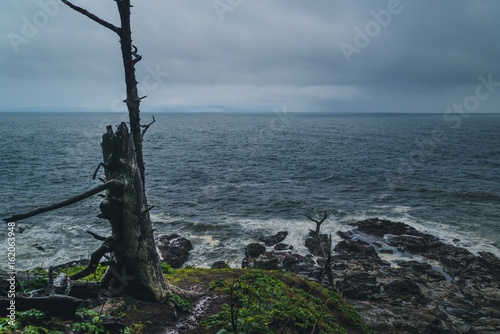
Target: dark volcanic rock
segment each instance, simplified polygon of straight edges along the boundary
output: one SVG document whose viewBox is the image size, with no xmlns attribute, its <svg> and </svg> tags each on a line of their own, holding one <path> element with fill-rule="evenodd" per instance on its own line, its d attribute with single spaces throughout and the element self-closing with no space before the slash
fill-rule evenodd
<svg viewBox="0 0 500 334">
<path fill-rule="evenodd" d="M 396 295 L 400 297 L 409 295 L 421 297 L 422 293 L 418 285 L 409 279 L 405 278 L 406 279 L 400 279 L 392 282 L 384 286 L 384 293 L 391 295 Z"/>
<path fill-rule="evenodd" d="M 352 239 L 353 237 L 353 233 L 350 231 L 345 232 L 341 231 L 338 231 L 337 234 L 339 236 L 343 239 L 346 240 Z"/>
<path fill-rule="evenodd" d="M 381 290 L 380 286 L 377 282 L 377 278 L 367 273 L 352 273 L 352 274 L 345 276 L 341 282 L 337 283 L 337 288 L 341 291 L 343 296 L 349 298 L 359 300 L 368 300 L 372 296 L 380 294 Z"/>
<path fill-rule="evenodd" d="M 343 240 L 336 245 L 334 249 L 335 252 L 340 253 L 346 254 L 353 253 L 360 253 L 367 256 L 374 257 L 378 257 L 377 253 L 374 247 L 369 245 L 368 243 L 362 240 Z"/>
<path fill-rule="evenodd" d="M 255 258 L 265 253 L 266 252 L 266 248 L 262 245 L 257 243 L 250 243 L 246 248 L 245 252 L 245 256 L 248 258 Z"/>
<path fill-rule="evenodd" d="M 230 266 L 224 261 L 217 261 L 212 264 L 211 269 L 223 269 L 230 268 Z"/>
<path fill-rule="evenodd" d="M 275 244 L 274 250 L 280 251 L 283 250 L 293 250 L 293 246 L 281 243 L 280 243 L 276 245 Z"/>
<path fill-rule="evenodd" d="M 310 233 L 310 237 L 306 239 L 305 244 L 310 253 L 316 256 L 320 256 L 322 257 L 324 255 L 321 246 L 322 245 L 324 249 L 325 252 L 328 252 L 329 248 L 329 239 L 327 235 L 325 234 L 321 234 L 318 239 L 317 235 L 314 233 Z M 320 243 L 321 240 L 321 244 Z"/>
<path fill-rule="evenodd" d="M 188 260 L 189 256 L 189 251 L 193 249 L 191 241 L 176 234 L 170 235 L 162 235 L 155 238 L 155 243 L 160 256 L 160 260 L 165 263 L 169 265 L 173 268 L 180 268 Z"/>
<path fill-rule="evenodd" d="M 405 224 L 376 219 L 370 219 L 352 224 L 358 228 L 354 230 L 353 239 L 341 241 L 334 249 L 340 253 L 333 256 L 332 262 L 336 285 L 348 302 L 356 308 L 364 320 L 378 333 L 500 333 L 500 260 L 492 253 L 481 253 L 476 256 L 466 249 L 447 244 L 436 237 L 419 231 Z M 371 234 L 370 243 L 380 243 L 379 248 L 393 247 L 406 254 L 391 265 L 372 256 L 369 244 L 361 240 L 363 236 L 356 233 Z"/>
<path fill-rule="evenodd" d="M 381 220 L 377 218 L 372 218 L 366 220 L 350 224 L 349 225 L 357 227 L 357 230 L 364 233 L 382 237 L 387 234 L 398 235 L 413 235 L 417 236 L 422 235 L 418 230 L 403 223 L 398 222 L 394 222 L 386 220 Z"/>
<path fill-rule="evenodd" d="M 264 242 L 266 246 L 271 247 L 269 246 L 273 246 L 281 242 L 287 237 L 288 233 L 287 231 L 281 231 L 271 236 L 263 236 L 259 237 L 259 241 L 260 241 Z"/>
</svg>

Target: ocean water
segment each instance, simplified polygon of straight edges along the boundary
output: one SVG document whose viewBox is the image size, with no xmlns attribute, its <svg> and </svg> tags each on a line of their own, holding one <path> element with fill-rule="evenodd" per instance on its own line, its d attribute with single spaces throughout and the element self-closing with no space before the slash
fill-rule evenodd
<svg viewBox="0 0 500 334">
<path fill-rule="evenodd" d="M 290 233 L 285 241 L 299 252 L 306 250 L 303 244 L 309 228 L 315 228 L 305 215 L 321 216 L 325 209 L 329 215 L 321 230 L 332 233 L 335 242 L 340 239 L 334 233 L 351 229 L 348 223 L 374 217 L 404 222 L 475 252 L 488 251 L 500 256 L 500 114 L 474 114 L 458 123 L 436 114 L 359 114 L 355 115 L 297 114 L 283 112 L 274 114 L 155 114 L 156 122 L 147 132 L 144 145 L 148 204 L 156 206 L 151 212 L 157 234 L 176 232 L 191 239 L 194 247 L 189 264 L 208 268 L 216 260 L 223 259 L 234 267 L 240 266 L 246 244 L 256 241 L 259 236 L 286 230 Z M 101 159 L 100 142 L 106 125 L 126 121 L 126 114 L 118 113 L 0 113 L 0 218 L 64 200 L 98 185 L 91 177 Z M 40 265 L 46 266 L 88 257 L 100 244 L 85 232 L 90 230 L 103 235 L 111 233 L 108 222 L 97 217 L 100 198 L 96 196 L 72 206 L 19 222 L 16 240 L 17 269 L 25 269 Z M 5 268 L 7 260 L 7 226 L 0 230 L 1 267 Z M 143 114 L 143 122 L 149 122 L 151 115 Z"/>
</svg>

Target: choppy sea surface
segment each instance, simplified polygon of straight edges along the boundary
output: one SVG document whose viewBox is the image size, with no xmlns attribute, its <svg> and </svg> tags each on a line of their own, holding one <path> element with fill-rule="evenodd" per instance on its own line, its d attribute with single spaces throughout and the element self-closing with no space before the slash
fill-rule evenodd
<svg viewBox="0 0 500 334">
<path fill-rule="evenodd" d="M 374 217 L 404 222 L 475 252 L 488 251 L 500 256 L 500 114 L 474 114 L 469 117 L 454 120 L 435 114 L 295 114 L 283 112 L 274 114 L 155 114 L 156 121 L 147 132 L 144 145 L 148 204 L 156 206 L 151 212 L 157 234 L 176 232 L 191 239 L 194 247 L 188 264 L 207 268 L 216 260 L 223 259 L 234 267 L 240 267 L 245 245 L 260 237 L 286 229 L 290 234 L 285 241 L 301 253 L 305 236 L 314 225 L 305 215 L 321 216 L 324 209 L 330 214 L 321 229 L 339 240 L 335 233 L 352 229 L 348 223 Z M 117 113 L 0 113 L 0 218 L 67 199 L 100 184 L 91 177 L 101 159 L 100 142 L 106 125 L 126 121 L 126 114 Z M 100 244 L 85 232 L 90 230 L 103 235 L 111 234 L 108 222 L 97 217 L 100 198 L 96 196 L 72 206 L 17 223 L 16 249 L 18 269 L 46 266 L 88 257 Z M 0 267 L 5 269 L 7 261 L 7 227 L 0 229 Z M 151 115 L 143 114 L 144 124 L 150 121 Z"/>
</svg>

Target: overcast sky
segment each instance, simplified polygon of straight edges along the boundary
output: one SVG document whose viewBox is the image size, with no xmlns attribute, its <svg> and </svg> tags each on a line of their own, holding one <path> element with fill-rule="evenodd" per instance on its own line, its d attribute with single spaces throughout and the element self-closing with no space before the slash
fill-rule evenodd
<svg viewBox="0 0 500 334">
<path fill-rule="evenodd" d="M 149 0 L 135 1 L 132 13 L 134 43 L 144 59 L 137 64 L 137 75 L 143 95 L 149 95 L 142 103 L 142 111 L 268 111 L 285 107 L 292 112 L 422 112 L 443 113 L 455 105 L 466 105 L 471 112 L 500 112 L 500 0 L 465 0 L 387 0 L 382 1 L 324 0 Z M 123 111 L 124 78 L 117 35 L 55 0 L 0 0 L 0 85 L 1 111 L 33 110 L 53 111 Z M 71 0 L 102 18 L 119 25 L 116 5 L 113 0 Z"/>
</svg>

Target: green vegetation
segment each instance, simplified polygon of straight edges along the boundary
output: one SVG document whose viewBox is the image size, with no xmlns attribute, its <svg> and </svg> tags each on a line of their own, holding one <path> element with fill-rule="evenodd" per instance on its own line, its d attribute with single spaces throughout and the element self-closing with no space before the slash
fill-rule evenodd
<svg viewBox="0 0 500 334">
<path fill-rule="evenodd" d="M 295 333 L 306 330 L 310 331 L 314 329 L 319 330 L 319 333 L 348 333 L 340 324 L 339 320 L 345 320 L 363 333 L 371 333 L 370 329 L 363 323 L 355 310 L 344 303 L 342 299 L 333 291 L 329 291 L 314 283 L 310 282 L 305 283 L 309 291 L 288 285 L 283 281 L 279 279 L 277 274 L 265 272 L 256 270 L 247 272 L 230 283 L 219 279 L 212 282 L 211 289 L 229 294 L 230 302 L 223 305 L 220 312 L 210 317 L 201 324 L 207 329 L 223 327 L 218 334 L 239 332 L 244 333 Z M 343 317 L 338 320 L 335 315 Z"/>
<path fill-rule="evenodd" d="M 68 322 L 56 317 L 49 317 L 39 310 L 33 309 L 21 312 L 16 312 L 16 321 L 14 326 L 9 325 L 8 318 L 0 318 L 0 334 L 14 333 L 31 334 L 63 334 L 68 327 Z M 102 318 L 106 315 L 101 315 L 94 311 L 88 308 L 82 308 L 77 311 L 76 315 L 80 321 L 72 323 L 71 329 L 76 334 L 108 334 L 102 323 Z M 127 334 L 130 332 L 127 327 L 119 333 Z"/>
<path fill-rule="evenodd" d="M 165 275 L 172 274 L 178 271 L 176 270 L 178 269 L 171 268 L 170 265 L 166 264 L 167 263 L 160 262 L 160 266 L 163 274 Z"/>
<path fill-rule="evenodd" d="M 196 285 L 208 293 L 217 295 L 216 302 L 210 305 L 211 315 L 199 325 L 198 331 L 221 334 L 228 333 L 270 333 L 283 334 L 316 333 L 323 334 L 360 332 L 364 334 L 372 333 L 371 329 L 364 323 L 355 309 L 346 303 L 336 292 L 323 288 L 320 284 L 306 280 L 293 274 L 276 271 L 269 271 L 245 269 L 224 269 L 216 270 L 197 268 L 174 269 L 167 265 L 161 265 L 166 282 L 188 290 Z M 72 331 L 76 334 L 88 333 L 95 334 L 108 334 L 103 324 L 103 316 L 88 308 L 78 310 L 75 319 L 71 320 L 49 317 L 39 310 L 30 310 L 16 313 L 16 326 L 10 326 L 7 318 L 0 318 L 0 334 L 9 333 L 38 333 L 57 334 Z M 190 302 L 177 295 L 171 295 L 163 301 L 174 305 L 177 312 L 176 316 L 167 305 L 138 303 L 118 308 L 111 314 L 123 318 L 129 327 L 120 332 L 126 334 L 134 334 L 147 333 L 158 329 L 158 323 L 174 323 L 186 318 L 192 312 Z M 95 275 L 89 275 L 86 280 L 98 280 L 105 271 L 105 267 L 99 267 Z M 60 269 L 69 275 L 83 269 L 83 267 Z M 38 268 L 35 272 L 46 280 L 48 273 Z M 30 285 L 33 289 L 36 283 L 30 279 Z"/>
<path fill-rule="evenodd" d="M 176 309 L 184 313 L 191 313 L 191 308 L 189 302 L 177 295 L 173 294 L 168 296 L 165 300 L 165 302 L 172 302 L 175 306 Z"/>
<path fill-rule="evenodd" d="M 29 281 L 22 281 L 20 282 L 25 292 L 30 292 L 34 290 L 41 289 L 46 287 L 49 275 L 48 271 L 42 268 L 36 268 L 27 272 L 30 276 Z M 99 264 L 95 272 L 88 276 L 81 279 L 83 281 L 99 281 L 105 273 L 107 266 L 103 266 Z M 59 268 L 55 270 L 55 276 L 59 273 L 65 273 L 69 276 L 79 272 L 85 268 L 85 266 L 74 266 L 76 267 Z"/>
<path fill-rule="evenodd" d="M 92 274 L 81 279 L 79 280 L 84 281 L 98 281 L 101 279 L 105 272 L 107 268 L 107 266 L 102 266 L 100 263 L 97 267 L 96 271 Z M 64 273 L 70 276 L 77 273 L 86 268 L 85 266 L 74 266 L 76 267 L 72 267 L 64 268 L 59 270 L 60 273 Z"/>
</svg>

